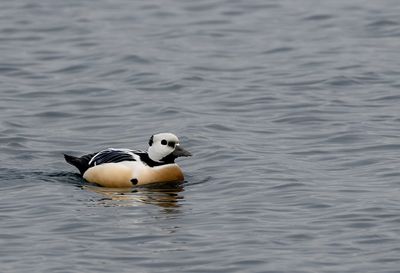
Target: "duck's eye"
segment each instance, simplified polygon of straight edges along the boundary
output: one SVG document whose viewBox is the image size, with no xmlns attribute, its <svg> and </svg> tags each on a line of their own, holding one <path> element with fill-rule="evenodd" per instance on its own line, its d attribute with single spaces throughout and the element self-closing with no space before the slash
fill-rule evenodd
<svg viewBox="0 0 400 273">
<path fill-rule="evenodd" d="M 168 146 L 173 147 L 171 148 L 175 148 L 176 143 L 172 141 L 170 141 L 169 143 L 168 141 Z"/>
<path fill-rule="evenodd" d="M 163 145 L 167 145 L 168 142 L 164 139 L 161 141 L 162 146 Z"/>
</svg>

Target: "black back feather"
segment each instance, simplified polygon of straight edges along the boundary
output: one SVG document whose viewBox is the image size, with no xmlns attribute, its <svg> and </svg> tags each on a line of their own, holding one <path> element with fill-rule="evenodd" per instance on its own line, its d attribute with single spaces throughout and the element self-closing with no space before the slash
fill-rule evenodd
<svg viewBox="0 0 400 273">
<path fill-rule="evenodd" d="M 104 150 L 97 154 L 95 156 L 91 161 L 89 165 L 89 167 L 90 167 L 106 163 L 116 163 L 126 161 L 135 161 L 135 159 L 131 154 L 126 151 L 120 150 L 110 149 L 106 149 L 108 150 Z"/>
</svg>

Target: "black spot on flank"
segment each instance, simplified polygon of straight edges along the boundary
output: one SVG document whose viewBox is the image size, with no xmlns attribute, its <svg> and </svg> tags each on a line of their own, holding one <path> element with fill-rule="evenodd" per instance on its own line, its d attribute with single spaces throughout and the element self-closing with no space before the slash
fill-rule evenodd
<svg viewBox="0 0 400 273">
<path fill-rule="evenodd" d="M 136 178 L 131 179 L 130 181 L 133 185 L 137 185 L 138 181 Z"/>
<path fill-rule="evenodd" d="M 164 139 L 161 141 L 162 146 L 163 145 L 167 145 L 168 142 Z"/>
<path fill-rule="evenodd" d="M 153 139 L 154 135 L 152 135 L 149 140 L 149 146 L 152 146 L 153 142 Z"/>
</svg>

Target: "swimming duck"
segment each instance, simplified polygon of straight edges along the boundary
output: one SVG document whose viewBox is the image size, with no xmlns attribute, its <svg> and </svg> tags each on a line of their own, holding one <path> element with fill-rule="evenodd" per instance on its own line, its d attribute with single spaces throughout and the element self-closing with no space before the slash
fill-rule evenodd
<svg viewBox="0 0 400 273">
<path fill-rule="evenodd" d="M 149 147 L 146 152 L 138 150 L 108 148 L 99 152 L 85 155 L 80 157 L 76 157 L 64 154 L 65 161 L 78 168 L 83 178 L 89 182 L 97 184 L 104 187 L 121 188 L 126 188 L 138 185 L 142 185 L 154 183 L 175 182 L 180 182 L 184 180 L 183 172 L 175 162 L 175 158 L 183 156 L 191 156 L 191 153 L 181 147 L 178 137 L 171 133 L 160 133 L 151 136 L 149 140 Z"/>
</svg>

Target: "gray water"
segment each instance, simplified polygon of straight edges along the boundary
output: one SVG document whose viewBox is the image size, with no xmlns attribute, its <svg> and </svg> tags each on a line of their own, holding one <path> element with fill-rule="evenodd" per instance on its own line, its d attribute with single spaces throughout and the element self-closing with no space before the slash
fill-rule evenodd
<svg viewBox="0 0 400 273">
<path fill-rule="evenodd" d="M 110 0 L 88 1 L 10 1 L 0 2 L 0 272 L 342 272 L 399 272 L 400 240 L 400 106 L 400 5 L 398 1 L 348 0 L 331 1 L 309 0 L 232 1 L 224 0 L 187 1 L 181 0 L 146 1 Z M 195 155 L 178 161 L 185 173 L 186 182 L 170 187 L 137 188 L 121 191 L 89 185 L 76 174 L 76 170 L 63 161 L 62 153 L 79 155 L 110 147 L 146 149 L 148 138 L 156 132 L 170 132 L 178 134 L 182 144 Z"/>
</svg>

